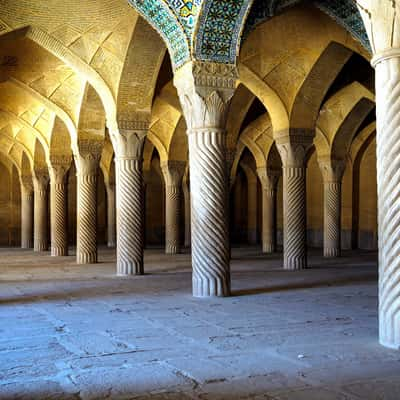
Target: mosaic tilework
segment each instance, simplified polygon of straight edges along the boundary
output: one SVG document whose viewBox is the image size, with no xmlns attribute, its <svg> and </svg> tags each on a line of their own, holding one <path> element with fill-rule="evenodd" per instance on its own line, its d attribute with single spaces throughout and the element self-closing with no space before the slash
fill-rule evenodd
<svg viewBox="0 0 400 400">
<path fill-rule="evenodd" d="M 370 50 L 369 42 L 363 23 L 362 19 L 356 6 L 351 0 L 313 0 L 312 3 L 333 18 L 334 20 L 345 28 L 369 50 Z M 287 8 L 300 2 L 300 0 L 255 0 L 248 17 L 244 31 L 244 36 L 247 36 L 258 24 L 263 22 Z"/>
<path fill-rule="evenodd" d="M 316 6 L 329 15 L 344 27 L 370 51 L 371 49 L 369 41 L 361 16 L 357 7 L 351 0 L 338 0 L 334 1 L 328 0 L 319 0 L 314 2 Z"/>
<path fill-rule="evenodd" d="M 237 46 L 239 42 L 242 26 L 252 1 L 250 0 L 208 0 L 204 6 L 202 14 L 199 21 L 199 27 L 195 51 L 196 58 L 203 60 L 210 60 L 215 62 L 230 63 L 234 63 L 237 53 Z"/>
<path fill-rule="evenodd" d="M 168 0 L 169 5 L 173 10 L 184 29 L 189 39 L 192 35 L 196 23 L 197 17 L 201 7 L 202 0 Z"/>
<path fill-rule="evenodd" d="M 176 68 L 180 66 L 190 59 L 189 41 L 185 30 L 179 22 L 176 15 L 167 4 L 159 0 L 128 0 L 131 5 L 150 23 L 163 37 L 168 46 L 173 64 Z M 183 14 L 187 14 L 186 20 L 190 17 L 190 8 L 186 1 L 187 10 L 183 6 L 181 9 Z"/>
<path fill-rule="evenodd" d="M 248 16 L 244 31 L 244 37 L 259 24 L 284 10 L 300 2 L 300 0 L 128 0 L 162 35 L 168 44 L 174 66 L 179 67 L 190 59 L 192 42 L 195 44 L 194 53 L 195 57 L 200 60 L 227 63 L 235 63 L 243 27 L 243 22 Z M 309 0 L 315 5 L 333 18 L 344 27 L 368 49 L 370 49 L 367 35 L 359 12 L 352 0 Z M 197 23 L 198 30 L 196 40 L 192 37 Z"/>
</svg>

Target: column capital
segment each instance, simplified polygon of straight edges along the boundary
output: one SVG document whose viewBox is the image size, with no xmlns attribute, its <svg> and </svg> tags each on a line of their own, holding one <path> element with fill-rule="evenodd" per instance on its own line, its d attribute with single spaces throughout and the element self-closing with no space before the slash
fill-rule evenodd
<svg viewBox="0 0 400 400">
<path fill-rule="evenodd" d="M 97 168 L 99 167 L 99 163 L 103 147 L 103 142 L 94 140 L 80 139 L 78 145 L 79 151 L 74 154 L 75 163 L 76 165 L 77 175 L 97 175 Z"/>
<path fill-rule="evenodd" d="M 346 164 L 345 160 L 333 160 L 328 157 L 318 158 L 318 163 L 322 174 L 324 183 L 340 183 L 342 179 L 344 172 Z"/>
<path fill-rule="evenodd" d="M 194 130 L 225 130 L 227 115 L 230 103 L 236 88 L 236 84 L 238 77 L 238 72 L 236 66 L 232 64 L 226 64 L 197 61 L 193 61 L 188 63 L 175 73 L 174 84 L 176 86 L 185 117 L 189 133 Z"/>
<path fill-rule="evenodd" d="M 21 174 L 20 177 L 20 182 L 24 190 L 25 190 L 29 193 L 32 193 L 34 188 L 33 185 L 32 175 L 25 175 Z"/>
<path fill-rule="evenodd" d="M 385 58 L 400 57 L 400 35 L 397 33 L 400 20 L 400 5 L 398 1 L 356 0 L 357 5 L 364 23 L 370 42 L 372 51 L 375 56 L 372 63 L 374 65 L 379 62 L 379 59 Z"/>
<path fill-rule="evenodd" d="M 66 174 L 70 168 L 72 159 L 70 156 L 62 155 L 51 155 L 49 161 L 49 169 L 50 179 L 56 183 L 62 183 Z"/>
<path fill-rule="evenodd" d="M 281 175 L 281 170 L 265 166 L 263 167 L 258 167 L 257 170 L 257 174 L 260 180 L 263 189 L 275 189 Z"/>
<path fill-rule="evenodd" d="M 282 160 L 283 167 L 305 167 L 306 155 L 313 143 L 314 132 L 307 130 L 299 129 L 291 130 L 290 134 L 286 133 L 280 134 L 281 133 L 276 134 L 276 142 L 277 148 Z"/>
<path fill-rule="evenodd" d="M 123 124 L 124 128 L 122 129 L 120 128 L 118 132 L 111 132 L 111 138 L 113 142 L 115 153 L 116 160 L 125 159 L 131 159 L 142 160 L 144 143 L 148 130 L 148 123 L 144 121 L 130 121 L 130 123 Z"/>
<path fill-rule="evenodd" d="M 35 169 L 32 176 L 33 186 L 35 190 L 39 190 L 40 191 L 45 190 L 47 185 L 49 181 L 49 172 L 47 168 L 39 168 Z"/>
<path fill-rule="evenodd" d="M 178 186 L 180 187 L 186 167 L 186 161 L 179 161 L 171 160 L 169 161 L 162 162 L 160 166 L 164 177 L 166 186 Z"/>
</svg>

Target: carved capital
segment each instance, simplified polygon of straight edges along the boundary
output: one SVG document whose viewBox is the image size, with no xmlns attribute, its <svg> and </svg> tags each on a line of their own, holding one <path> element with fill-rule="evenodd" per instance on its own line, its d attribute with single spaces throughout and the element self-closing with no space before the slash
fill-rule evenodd
<svg viewBox="0 0 400 400">
<path fill-rule="evenodd" d="M 77 176 L 92 175 L 97 175 L 97 171 L 99 166 L 100 158 L 100 154 L 96 153 L 87 153 L 83 155 L 79 154 L 74 156 L 76 167 L 77 172 Z"/>
<path fill-rule="evenodd" d="M 182 182 L 186 167 L 186 162 L 182 161 L 169 161 L 161 163 L 161 168 L 165 181 L 166 186 L 173 186 L 180 187 Z"/>
<path fill-rule="evenodd" d="M 331 160 L 329 157 L 325 158 L 326 157 L 318 159 L 318 163 L 322 174 L 324 183 L 337 183 L 341 182 L 344 172 L 346 164 L 345 160 Z"/>
<path fill-rule="evenodd" d="M 193 130 L 201 129 L 224 130 L 226 123 L 228 109 L 236 87 L 237 76 L 237 70 L 234 65 L 194 61 L 187 64 L 176 72 L 174 80 L 184 113 L 189 132 Z"/>
<path fill-rule="evenodd" d="M 400 5 L 399 1 L 389 0 L 385 1 L 369 0 L 356 0 L 356 2 L 363 20 L 369 38 L 373 53 L 376 55 L 380 55 L 381 53 L 385 53 L 390 49 L 400 49 L 400 36 L 398 33 L 398 26 L 400 22 Z"/>
<path fill-rule="evenodd" d="M 313 136 L 308 132 L 304 132 L 300 130 L 285 136 L 277 134 L 276 145 L 281 157 L 282 163 L 284 167 L 305 167 L 306 156 L 307 152 L 312 145 L 313 141 Z"/>
<path fill-rule="evenodd" d="M 114 132 L 111 136 L 113 143 L 117 160 L 120 159 L 129 159 L 142 160 L 143 154 L 143 149 L 146 136 L 147 132 L 147 129 L 126 129 L 124 130 L 120 129 L 118 133 Z"/>
<path fill-rule="evenodd" d="M 22 188 L 28 193 L 32 193 L 33 191 L 33 185 L 32 176 L 30 175 L 20 175 L 20 180 Z"/>
<path fill-rule="evenodd" d="M 72 160 L 70 156 L 62 155 L 50 155 L 50 161 L 49 172 L 51 181 L 58 184 L 63 183 L 65 176 L 69 169 L 71 164 Z"/>
<path fill-rule="evenodd" d="M 278 182 L 281 175 L 281 170 L 265 167 L 260 167 L 258 168 L 257 169 L 257 174 L 260 180 L 263 189 L 266 190 L 271 190 L 269 189 L 275 190 Z"/>
<path fill-rule="evenodd" d="M 45 191 L 49 182 L 49 174 L 48 170 L 43 168 L 44 169 L 38 169 L 34 171 L 32 179 L 33 182 L 33 186 L 35 191 Z"/>
</svg>

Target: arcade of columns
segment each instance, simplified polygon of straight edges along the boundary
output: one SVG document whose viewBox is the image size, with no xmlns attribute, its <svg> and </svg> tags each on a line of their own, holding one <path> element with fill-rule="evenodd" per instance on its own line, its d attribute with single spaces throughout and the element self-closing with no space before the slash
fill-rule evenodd
<svg viewBox="0 0 400 400">
<path fill-rule="evenodd" d="M 387 347 L 400 348 L 400 261 L 397 243 L 400 238 L 400 181 L 397 171 L 400 148 L 399 108 L 400 54 L 399 5 L 392 1 L 358 0 L 357 6 L 369 39 L 370 49 L 364 46 L 332 18 L 313 5 L 294 5 L 273 18 L 267 18 L 245 35 L 239 47 L 239 35 L 233 32 L 233 60 L 220 62 L 217 57 L 196 57 L 205 34 L 200 24 L 208 19 L 193 17 L 195 27 L 191 29 L 169 11 L 169 24 L 176 23 L 174 36 L 163 30 L 162 12 L 147 14 L 140 1 L 103 1 L 58 3 L 51 16 L 45 2 L 38 2 L 34 13 L 29 13 L 30 1 L 6 2 L 0 9 L 0 96 L 1 114 L 0 151 L 19 172 L 21 187 L 21 247 L 42 251 L 47 249 L 47 214 L 49 200 L 51 256 L 68 255 L 66 176 L 73 162 L 76 169 L 77 195 L 77 224 L 76 259 L 81 265 L 97 262 L 96 193 L 99 168 L 103 171 L 108 202 L 108 245 L 117 247 L 116 273 L 121 276 L 143 274 L 144 189 L 146 185 L 146 154 L 154 147 L 158 153 L 165 186 L 166 210 L 166 254 L 180 252 L 180 214 L 185 214 L 185 243 L 192 242 L 193 296 L 229 296 L 230 289 L 229 193 L 239 167 L 246 173 L 248 183 L 259 180 L 262 190 L 262 247 L 265 254 L 276 251 L 275 219 L 277 184 L 281 175 L 283 191 L 283 268 L 296 271 L 307 267 L 306 232 L 306 170 L 310 153 L 315 150 L 324 185 L 324 256 L 339 257 L 341 245 L 341 182 L 347 167 L 355 162 L 357 151 L 376 131 L 377 141 L 380 308 L 380 342 Z M 371 62 L 375 69 L 376 97 L 370 79 L 356 75 L 338 79 L 354 57 Z M 265 108 L 265 113 L 245 125 L 246 116 L 256 98 Z M 240 159 L 246 148 L 253 155 L 256 165 L 253 171 Z M 243 26 L 251 6 L 250 1 L 237 16 L 239 26 Z M 173 81 L 166 65 L 166 47 L 171 55 Z M 213 1 L 196 2 L 199 14 Z M 370 117 L 376 103 L 376 124 Z M 163 1 L 148 1 L 161 9 Z M 254 198 L 249 189 L 249 210 Z M 248 224 L 256 217 L 249 211 Z M 70 9 L 83 9 L 71 16 Z M 190 40 L 179 38 L 191 33 Z M 77 20 L 77 15 L 91 16 Z M 190 201 L 190 236 L 189 231 L 189 197 Z M 181 211 L 182 197 L 186 207 Z"/>
</svg>

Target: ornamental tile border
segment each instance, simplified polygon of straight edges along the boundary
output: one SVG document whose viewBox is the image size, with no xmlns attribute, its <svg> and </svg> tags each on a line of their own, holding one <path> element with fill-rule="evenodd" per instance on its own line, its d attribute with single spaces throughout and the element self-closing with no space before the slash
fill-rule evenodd
<svg viewBox="0 0 400 400">
<path fill-rule="evenodd" d="M 200 60 L 209 60 L 214 62 L 229 63 L 234 63 L 237 55 L 243 24 L 245 17 L 249 10 L 252 0 L 213 0 L 205 3 L 203 11 L 198 20 L 199 29 L 197 36 L 197 41 L 195 51 L 196 58 Z"/>
<path fill-rule="evenodd" d="M 182 65 L 190 59 L 190 52 L 188 39 L 184 27 L 179 23 L 178 18 L 174 10 L 170 8 L 168 4 L 162 1 L 156 0 L 127 0 L 129 2 L 163 37 L 169 49 L 173 65 L 177 68 Z"/>
</svg>

